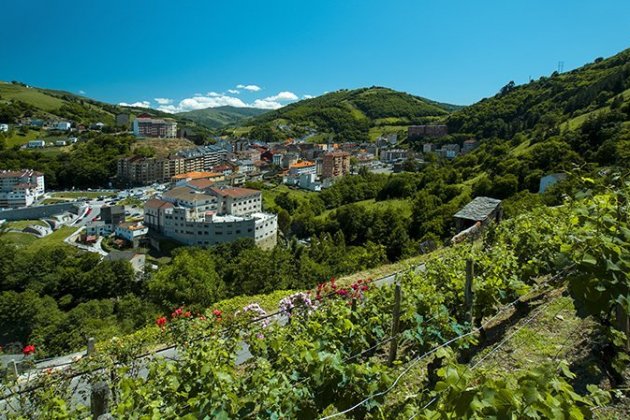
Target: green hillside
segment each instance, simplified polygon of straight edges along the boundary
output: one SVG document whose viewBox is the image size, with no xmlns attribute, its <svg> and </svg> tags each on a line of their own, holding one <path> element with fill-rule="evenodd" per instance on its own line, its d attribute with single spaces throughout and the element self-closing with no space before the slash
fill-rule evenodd
<svg viewBox="0 0 630 420">
<path fill-rule="evenodd" d="M 247 108 L 227 106 L 220 106 L 222 107 L 209 108 L 178 113 L 177 115 L 193 121 L 205 127 L 212 129 L 220 128 L 231 125 L 239 124 L 252 117 L 258 116 L 266 112 L 266 110 L 255 108 Z"/>
<path fill-rule="evenodd" d="M 481 138 L 499 137 L 504 138 L 512 138 L 516 133 L 536 130 L 536 137 L 554 133 L 558 129 L 577 129 L 590 117 L 594 118 L 602 111 L 619 110 L 630 98 L 630 48 L 607 59 L 598 58 L 592 63 L 565 73 L 554 72 L 550 77 L 544 77 L 526 84 L 518 86 L 511 82 L 501 88 L 498 94 L 452 114 L 447 120 L 451 132 L 471 133 Z"/>
<path fill-rule="evenodd" d="M 347 141 L 367 141 L 377 133 L 405 131 L 408 125 L 435 121 L 445 116 L 459 107 L 453 105 L 443 104 L 423 98 L 381 87 L 372 87 L 352 90 L 341 90 L 310 99 L 303 100 L 264 114 L 247 123 L 251 136 L 266 140 L 281 139 L 289 137 L 299 137 L 315 131 L 327 139 L 331 136 L 335 139 Z"/>
<path fill-rule="evenodd" d="M 193 120 L 156 110 L 137 107 L 122 106 L 105 103 L 64 91 L 34 87 L 18 82 L 6 82 L 0 81 L 0 123 L 16 124 L 19 119 L 26 117 L 46 119 L 65 119 L 80 124 L 87 125 L 98 122 L 102 122 L 111 128 L 115 125 L 115 114 L 126 112 L 135 115 L 146 112 L 159 117 L 167 117 L 176 119 L 180 127 L 189 127 L 196 133 L 207 135 L 208 131 L 205 127 L 201 127 Z M 9 139 L 9 145 L 25 143 L 20 138 Z"/>
</svg>

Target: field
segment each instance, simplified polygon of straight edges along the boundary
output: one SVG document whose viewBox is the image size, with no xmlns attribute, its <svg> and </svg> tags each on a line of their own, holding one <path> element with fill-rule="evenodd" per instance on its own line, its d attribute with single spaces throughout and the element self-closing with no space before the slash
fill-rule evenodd
<svg viewBox="0 0 630 420">
<path fill-rule="evenodd" d="M 14 146 L 20 146 L 25 144 L 32 140 L 38 139 L 42 137 L 40 132 L 35 130 L 29 130 L 27 134 L 25 135 L 20 134 L 16 129 L 12 136 L 5 139 L 5 144 L 8 149 Z"/>
<path fill-rule="evenodd" d="M 20 248 L 30 251 L 37 251 L 52 246 L 64 245 L 64 240 L 79 228 L 64 226 L 58 230 L 43 238 L 38 238 L 33 235 L 24 233 L 12 232 L 0 233 L 0 239 L 6 240 L 16 244 Z"/>
<path fill-rule="evenodd" d="M 8 83 L 0 82 L 0 96 L 4 99 L 13 99 L 21 101 L 46 111 L 53 111 L 59 109 L 64 104 L 63 100 L 47 95 L 35 89 Z"/>
<path fill-rule="evenodd" d="M 8 221 L 0 226 L 3 229 L 9 229 L 22 230 L 30 225 L 48 226 L 47 223 L 40 220 L 21 220 L 17 221 Z"/>
<path fill-rule="evenodd" d="M 51 194 L 51 199 L 62 199 L 60 201 L 71 200 L 75 200 L 79 198 L 84 198 L 93 199 L 97 198 L 101 196 L 109 197 L 113 197 L 118 194 L 111 192 L 89 191 L 68 191 L 66 192 L 56 192 Z"/>
</svg>

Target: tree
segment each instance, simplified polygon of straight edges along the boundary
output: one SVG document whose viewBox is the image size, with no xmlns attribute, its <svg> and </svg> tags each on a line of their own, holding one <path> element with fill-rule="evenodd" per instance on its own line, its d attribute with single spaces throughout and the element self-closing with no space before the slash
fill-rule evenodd
<svg viewBox="0 0 630 420">
<path fill-rule="evenodd" d="M 155 303 L 167 309 L 171 309 L 181 305 L 198 310 L 203 310 L 226 296 L 225 283 L 220 279 L 215 269 L 215 263 L 208 251 L 197 249 L 185 249 L 177 254 L 169 265 L 156 272 L 147 285 L 149 293 Z"/>
</svg>

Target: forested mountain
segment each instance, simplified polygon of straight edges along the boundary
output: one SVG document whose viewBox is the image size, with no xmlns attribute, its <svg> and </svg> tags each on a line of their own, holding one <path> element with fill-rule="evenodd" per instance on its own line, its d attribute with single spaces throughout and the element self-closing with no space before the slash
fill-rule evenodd
<svg viewBox="0 0 630 420">
<path fill-rule="evenodd" d="M 255 108 L 248 108 L 228 106 L 222 106 L 220 107 L 203 109 L 184 112 L 175 114 L 193 121 L 205 127 L 213 129 L 220 128 L 230 125 L 240 124 L 249 118 L 261 115 L 268 111 L 263 109 Z"/>
<path fill-rule="evenodd" d="M 459 107 L 452 105 L 440 103 L 423 98 L 381 87 L 372 87 L 352 90 L 341 90 L 291 104 L 253 119 L 243 124 L 252 127 L 251 136 L 270 139 L 304 135 L 311 129 L 323 134 L 326 139 L 330 137 L 342 141 L 367 141 L 373 132 L 379 131 L 379 129 L 392 131 L 405 130 L 407 125 L 430 122 L 446 115 Z"/>
<path fill-rule="evenodd" d="M 526 84 L 517 86 L 512 81 L 500 89 L 498 94 L 491 98 L 482 100 L 450 115 L 447 120 L 451 132 L 471 133 L 480 138 L 497 137 L 511 139 L 516 133 L 537 129 L 536 136 L 577 128 L 588 119 L 609 111 L 618 112 L 630 99 L 630 48 L 607 59 L 598 58 L 592 63 L 565 73 L 554 72 L 550 77 L 544 77 Z"/>
</svg>

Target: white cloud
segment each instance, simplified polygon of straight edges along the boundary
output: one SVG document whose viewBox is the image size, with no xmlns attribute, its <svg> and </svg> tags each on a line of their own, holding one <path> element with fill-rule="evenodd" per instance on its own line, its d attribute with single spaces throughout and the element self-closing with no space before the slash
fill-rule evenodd
<svg viewBox="0 0 630 420">
<path fill-rule="evenodd" d="M 316 96 L 306 94 L 302 96 L 302 99 L 310 99 L 315 97 Z"/>
<path fill-rule="evenodd" d="M 158 107 L 158 110 L 171 113 L 181 112 L 209 108 L 213 108 L 221 106 L 248 107 L 250 106 L 238 98 L 221 94 L 216 94 L 215 92 L 211 92 L 206 96 L 195 96 L 191 98 L 186 98 L 182 100 L 176 105 L 166 105 Z M 210 95 L 210 93 L 214 93 L 216 95 Z"/>
<path fill-rule="evenodd" d="M 150 108 L 151 105 L 149 101 L 136 101 L 138 102 L 130 103 L 120 102 L 119 105 L 122 106 L 134 107 L 145 108 Z"/>
<path fill-rule="evenodd" d="M 282 107 L 283 105 L 278 102 L 274 101 L 271 101 L 267 99 L 256 99 L 251 105 L 251 107 L 255 108 L 266 109 L 277 109 Z"/>
<path fill-rule="evenodd" d="M 185 98 L 174 105 L 173 101 L 167 102 L 160 102 L 163 98 L 156 98 L 155 100 L 160 106 L 156 109 L 166 112 L 173 113 L 210 108 L 214 108 L 222 106 L 244 107 L 266 109 L 277 109 L 282 107 L 284 103 L 294 101 L 299 99 L 297 95 L 289 91 L 282 91 L 275 95 L 257 99 L 250 103 L 246 103 L 240 98 L 224 93 L 219 93 L 212 91 L 204 95 L 195 93 L 193 97 Z M 233 94 L 238 91 L 231 89 L 226 92 Z"/>
<path fill-rule="evenodd" d="M 236 89 L 228 89 L 227 92 L 231 94 L 240 94 L 240 91 Z"/>
<path fill-rule="evenodd" d="M 257 92 L 261 90 L 262 90 L 262 88 L 256 85 L 246 85 L 240 84 L 236 86 L 236 88 L 241 89 L 243 89 L 252 92 Z"/>
<path fill-rule="evenodd" d="M 172 103 L 173 101 L 173 99 L 165 98 L 154 98 L 155 101 L 160 105 L 167 105 Z"/>
<path fill-rule="evenodd" d="M 298 98 L 299 97 L 292 92 L 287 91 L 283 91 L 281 92 L 280 92 L 276 95 L 265 98 L 266 101 L 275 101 L 273 102 L 282 101 L 290 101 L 297 100 Z"/>
</svg>

